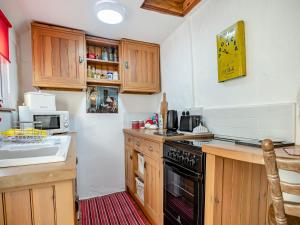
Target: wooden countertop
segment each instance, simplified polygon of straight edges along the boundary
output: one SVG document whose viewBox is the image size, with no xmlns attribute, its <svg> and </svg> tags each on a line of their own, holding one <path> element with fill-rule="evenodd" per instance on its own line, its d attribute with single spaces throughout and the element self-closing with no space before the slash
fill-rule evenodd
<svg viewBox="0 0 300 225">
<path fill-rule="evenodd" d="M 263 152 L 264 151 L 260 148 L 251 147 L 240 145 L 235 144 L 231 142 L 220 141 L 218 140 L 214 140 L 208 144 L 203 145 L 202 147 L 202 151 L 207 153 L 225 158 L 227 158 L 251 163 L 264 165 Z M 277 156 L 279 157 L 290 158 L 295 158 L 300 159 L 300 157 L 298 156 L 292 156 L 287 154 L 283 149 L 284 148 L 277 148 L 275 151 Z M 300 146 L 293 146 L 291 147 L 284 147 L 287 148 L 292 149 L 296 148 L 300 148 Z"/>
<path fill-rule="evenodd" d="M 153 134 L 159 130 L 141 129 L 123 129 L 123 132 L 127 134 L 143 138 L 148 139 L 154 141 L 160 142 L 164 142 L 170 140 L 178 140 L 195 139 L 199 139 L 207 137 L 207 135 L 205 134 L 187 134 L 175 136 L 162 136 Z"/>
<path fill-rule="evenodd" d="M 32 185 L 67 180 L 76 178 L 76 132 L 71 134 L 67 134 L 71 136 L 71 141 L 66 161 L 65 162 L 61 162 L 44 164 L 40 164 L 14 167 L 0 168 L 0 192 L 6 189 Z"/>
</svg>

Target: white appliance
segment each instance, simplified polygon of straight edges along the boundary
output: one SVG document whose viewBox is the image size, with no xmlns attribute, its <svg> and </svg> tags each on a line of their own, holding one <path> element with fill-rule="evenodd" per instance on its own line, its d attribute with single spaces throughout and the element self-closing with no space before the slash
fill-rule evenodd
<svg viewBox="0 0 300 225">
<path fill-rule="evenodd" d="M 24 101 L 25 105 L 29 107 L 29 110 L 34 111 L 45 111 L 43 110 L 52 111 L 56 111 L 55 95 L 46 93 L 38 92 L 28 92 L 24 94 Z"/>
<path fill-rule="evenodd" d="M 47 130 L 49 134 L 65 133 L 70 131 L 70 125 L 69 112 L 67 111 L 41 111 L 29 110 L 29 108 L 25 106 L 20 106 L 19 109 L 19 118 L 20 122 L 32 121 L 36 122 L 40 122 L 43 130 Z M 40 125 L 38 124 L 36 128 L 40 128 Z"/>
</svg>

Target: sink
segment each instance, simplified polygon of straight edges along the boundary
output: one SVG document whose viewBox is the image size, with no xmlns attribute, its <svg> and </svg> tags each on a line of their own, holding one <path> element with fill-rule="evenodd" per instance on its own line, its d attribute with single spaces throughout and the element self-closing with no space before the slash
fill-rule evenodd
<svg viewBox="0 0 300 225">
<path fill-rule="evenodd" d="M 41 142 L 35 143 L 12 143 L 14 142 L 3 143 L 0 147 L 0 167 L 5 167 L 27 165 L 57 162 L 61 162 L 66 160 L 67 155 L 71 139 L 71 136 L 50 136 L 46 138 Z"/>
</svg>

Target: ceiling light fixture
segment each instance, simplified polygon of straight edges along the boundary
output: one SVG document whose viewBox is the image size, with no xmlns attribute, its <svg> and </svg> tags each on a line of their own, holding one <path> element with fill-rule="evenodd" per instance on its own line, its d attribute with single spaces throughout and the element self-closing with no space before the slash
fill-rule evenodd
<svg viewBox="0 0 300 225">
<path fill-rule="evenodd" d="M 114 0 L 101 0 L 96 3 L 96 11 L 98 19 L 104 23 L 109 24 L 117 24 L 121 23 L 124 19 L 125 17 L 126 11 L 125 7 L 121 5 L 117 2 Z"/>
</svg>

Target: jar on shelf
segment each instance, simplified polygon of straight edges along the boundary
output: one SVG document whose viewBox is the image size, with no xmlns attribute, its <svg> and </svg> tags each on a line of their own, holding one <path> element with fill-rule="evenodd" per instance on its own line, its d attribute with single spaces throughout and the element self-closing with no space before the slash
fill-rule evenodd
<svg viewBox="0 0 300 225">
<path fill-rule="evenodd" d="M 116 70 L 113 74 L 113 80 L 119 80 L 119 75 L 117 71 Z"/>
</svg>

